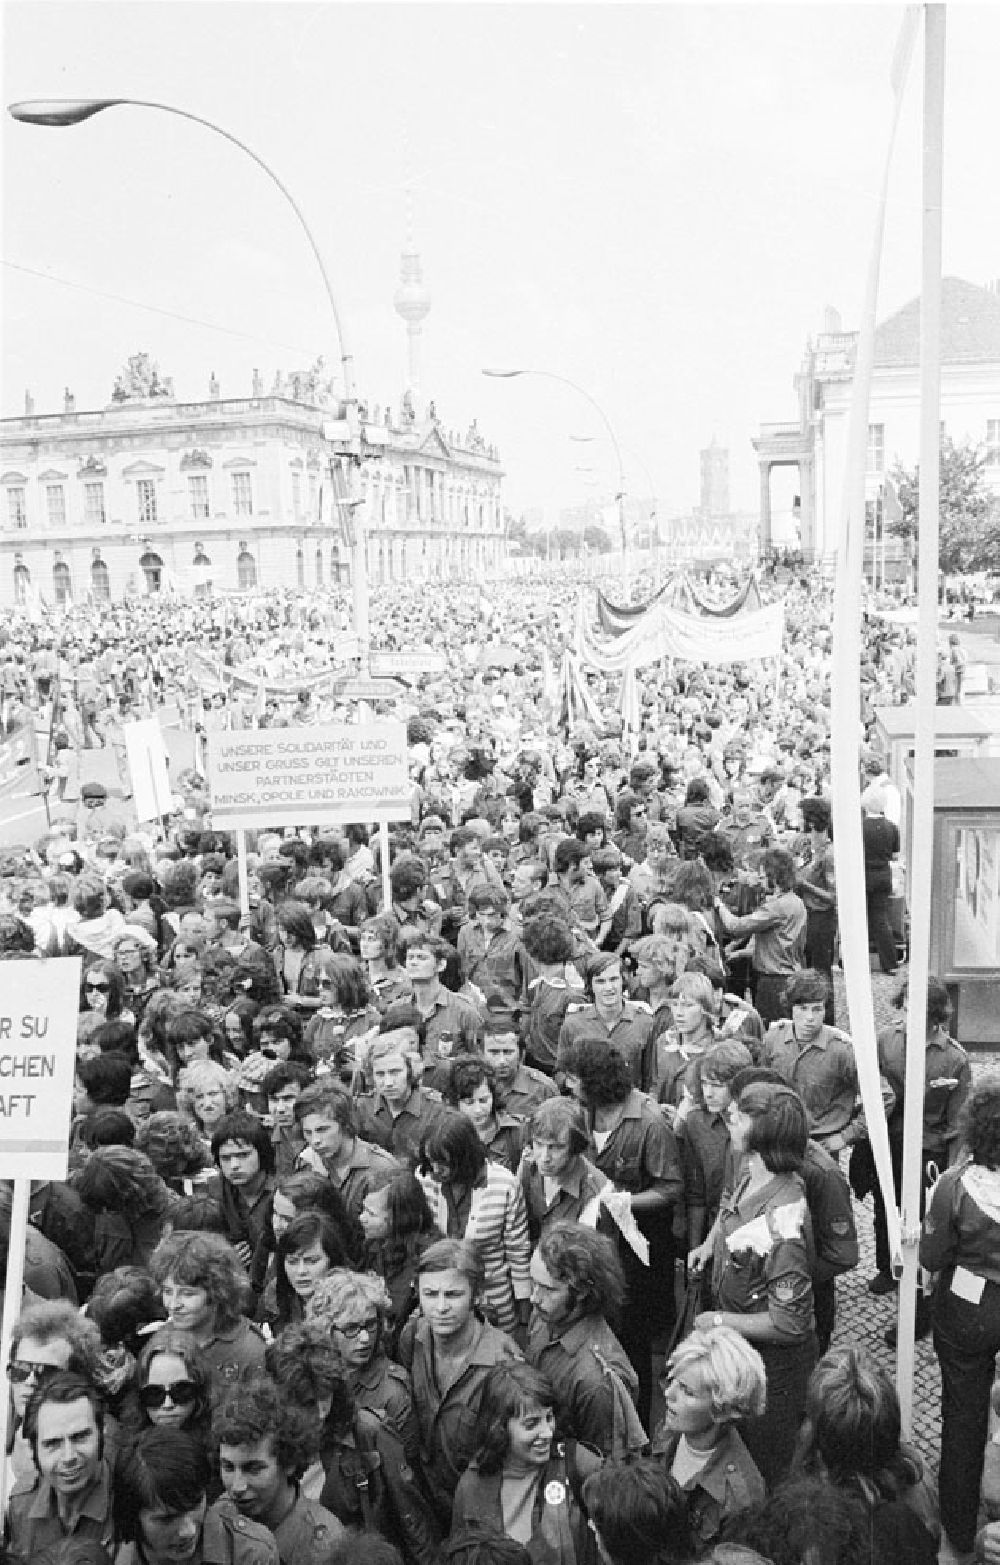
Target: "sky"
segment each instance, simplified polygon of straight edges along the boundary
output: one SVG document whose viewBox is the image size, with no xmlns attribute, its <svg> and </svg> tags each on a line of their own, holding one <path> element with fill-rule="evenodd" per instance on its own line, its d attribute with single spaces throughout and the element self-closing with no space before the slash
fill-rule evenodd
<svg viewBox="0 0 1000 1565">
<path fill-rule="evenodd" d="M 602 421 L 582 394 L 543 376 L 488 381 L 482 367 L 527 367 L 570 379 L 599 404 L 619 441 L 629 494 L 669 518 L 698 504 L 700 450 L 714 438 L 729 449 L 732 507 L 757 511 L 760 491 L 751 439 L 762 423 L 795 419 L 794 375 L 829 306 L 855 329 L 861 308 L 891 106 L 889 72 L 903 8 L 876 4 L 390 4 L 158 0 L 12 0 L 1 11 L 3 103 L 32 98 L 130 96 L 169 104 L 211 119 L 259 153 L 295 196 L 325 258 L 364 401 L 397 404 L 406 384 L 406 328 L 393 309 L 411 192 L 414 232 L 432 302 L 423 337 L 422 404 L 432 399 L 445 427 L 465 430 L 474 417 L 505 463 L 504 503 L 515 513 L 611 497 L 619 471 Z M 185 401 L 204 397 L 213 371 L 225 396 L 249 395 L 252 375 L 339 361 L 340 348 L 318 268 L 290 207 L 250 158 L 208 130 L 154 110 L 119 106 L 73 129 L 36 129 L 2 117 L 0 156 L 3 239 L 0 414 L 19 416 L 29 387 L 38 412 L 60 411 L 67 386 L 81 409 L 103 407 L 129 354 L 146 350 Z M 978 284 L 1000 278 L 1000 204 L 996 200 L 996 63 L 1000 55 L 1000 6 L 948 5 L 943 271 Z M 921 46 L 911 68 L 890 191 L 879 317 L 920 293 Z M 791 504 L 792 477 L 774 476 L 776 510 Z"/>
</svg>

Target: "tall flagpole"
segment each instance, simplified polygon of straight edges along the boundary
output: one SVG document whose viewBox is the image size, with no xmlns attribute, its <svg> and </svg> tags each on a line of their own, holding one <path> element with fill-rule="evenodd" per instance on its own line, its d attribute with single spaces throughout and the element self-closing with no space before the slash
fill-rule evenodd
<svg viewBox="0 0 1000 1565">
<path fill-rule="evenodd" d="M 946 18 L 943 3 L 925 6 L 924 60 L 922 277 L 920 328 L 920 408 L 918 610 L 913 814 L 911 827 L 913 848 L 909 885 L 910 935 L 901 1216 L 903 1271 L 899 1294 L 897 1377 L 904 1433 L 911 1430 L 914 1336 L 922 1174 L 922 1124 L 925 1083 L 926 1014 L 932 884 L 936 669 L 940 432 L 940 356 L 944 94 Z"/>
<path fill-rule="evenodd" d="M 836 881 L 841 912 L 840 933 L 847 1003 L 860 1087 L 875 1164 L 886 1209 L 890 1251 L 899 1255 L 899 1221 L 885 1114 L 881 1100 L 866 923 L 858 914 L 865 906 L 865 892 L 858 755 L 861 730 L 859 675 L 861 651 L 861 607 L 866 529 L 865 500 L 868 413 L 874 361 L 875 321 L 890 169 L 906 81 L 920 19 L 919 8 L 910 6 L 904 16 L 892 66 L 893 104 L 855 361 L 837 551 L 831 706 L 831 791 Z"/>
</svg>

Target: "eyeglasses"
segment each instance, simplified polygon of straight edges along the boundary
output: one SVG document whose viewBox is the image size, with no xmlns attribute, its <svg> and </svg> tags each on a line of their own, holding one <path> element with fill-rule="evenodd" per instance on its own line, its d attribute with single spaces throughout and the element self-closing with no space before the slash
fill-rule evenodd
<svg viewBox="0 0 1000 1565">
<path fill-rule="evenodd" d="M 34 1377 L 39 1383 L 57 1371 L 59 1366 L 27 1360 L 11 1360 L 8 1364 L 8 1375 L 11 1383 L 22 1384 Z"/>
<path fill-rule="evenodd" d="M 199 1389 L 195 1383 L 189 1380 L 179 1380 L 166 1385 L 150 1384 L 139 1390 L 139 1399 L 143 1407 L 148 1410 L 161 1409 L 168 1400 L 172 1405 L 178 1407 L 190 1406 L 198 1399 Z"/>
<path fill-rule="evenodd" d="M 342 1335 L 351 1340 L 357 1339 L 363 1333 L 369 1336 L 374 1336 L 378 1329 L 379 1319 L 377 1315 L 366 1318 L 363 1322 L 336 1326 L 336 1328 Z"/>
<path fill-rule="evenodd" d="M 109 992 L 110 987 L 109 983 L 102 981 L 92 981 L 88 979 L 85 982 L 85 989 L 90 991 L 101 992 Z"/>
</svg>

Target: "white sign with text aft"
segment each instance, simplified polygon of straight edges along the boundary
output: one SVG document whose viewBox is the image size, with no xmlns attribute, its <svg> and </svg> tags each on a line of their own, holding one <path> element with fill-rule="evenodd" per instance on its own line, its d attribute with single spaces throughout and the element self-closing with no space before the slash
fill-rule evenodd
<svg viewBox="0 0 1000 1565">
<path fill-rule="evenodd" d="M 66 1180 L 72 1112 L 81 970 L 80 957 L 11 960 L 0 963 L 0 1179 Z"/>
<path fill-rule="evenodd" d="M 213 733 L 209 734 L 208 769 L 212 826 L 219 829 L 253 829 L 272 826 L 328 825 L 409 819 L 412 789 L 408 777 L 406 727 L 401 722 L 376 722 L 364 724 L 337 724 Z"/>
</svg>

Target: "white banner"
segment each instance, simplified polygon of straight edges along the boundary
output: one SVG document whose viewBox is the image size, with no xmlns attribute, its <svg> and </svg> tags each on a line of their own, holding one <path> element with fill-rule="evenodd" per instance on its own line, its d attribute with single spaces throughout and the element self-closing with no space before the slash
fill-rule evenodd
<svg viewBox="0 0 1000 1565">
<path fill-rule="evenodd" d="M 628 667 L 641 668 L 667 657 L 717 665 L 778 657 L 781 651 L 784 627 L 784 607 L 780 603 L 727 619 L 687 615 L 656 602 L 633 628 L 605 645 L 598 644 L 583 619 L 582 599 L 575 648 L 583 666 L 606 672 L 623 671 Z"/>
<path fill-rule="evenodd" d="M 411 818 L 411 801 L 405 724 L 395 721 L 209 733 L 208 738 L 208 770 L 212 826 L 221 829 L 254 829 L 260 827 L 402 820 Z"/>
</svg>

